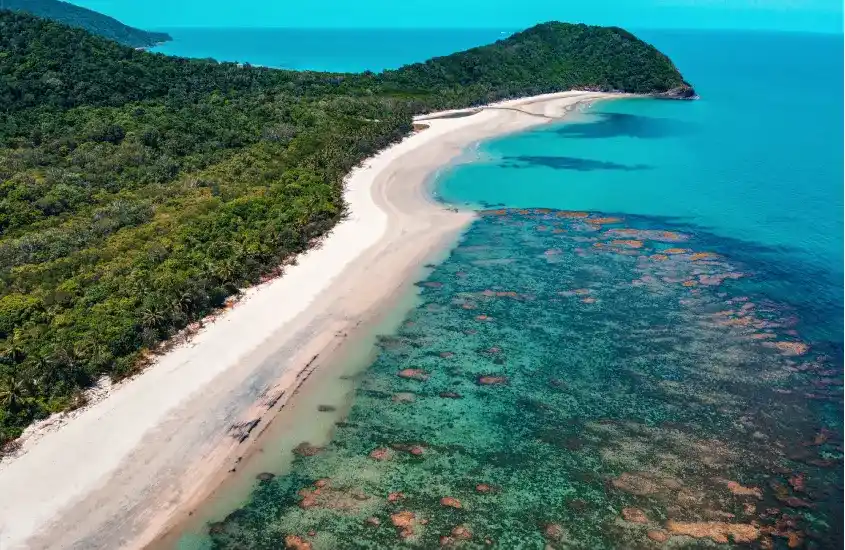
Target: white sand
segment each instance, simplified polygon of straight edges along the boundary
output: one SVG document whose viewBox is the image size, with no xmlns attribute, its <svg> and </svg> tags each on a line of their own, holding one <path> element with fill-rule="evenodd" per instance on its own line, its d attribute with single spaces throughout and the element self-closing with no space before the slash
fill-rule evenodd
<svg viewBox="0 0 845 550">
<path fill-rule="evenodd" d="M 427 258 L 451 239 L 472 219 L 472 214 L 451 212 L 426 197 L 425 182 L 435 170 L 453 160 L 466 146 L 478 140 L 542 123 L 577 103 L 609 96 L 590 92 L 567 92 L 500 103 L 465 117 L 440 119 L 420 116 L 429 127 L 373 157 L 349 176 L 345 195 L 350 214 L 319 247 L 304 254 L 280 278 L 246 291 L 244 299 L 199 332 L 191 341 L 164 354 L 142 374 L 111 389 L 103 399 L 48 427 L 30 431 L 19 455 L 0 463 L 0 548 L 115 548 L 143 546 L 179 517 L 187 505 L 206 495 L 302 380 L 302 369 L 318 367 L 346 337 L 354 337 L 356 328 L 383 309 Z M 237 422 L 262 419 L 250 438 L 240 443 L 231 428 Z M 280 395 L 278 403 L 268 411 L 267 401 Z"/>
</svg>

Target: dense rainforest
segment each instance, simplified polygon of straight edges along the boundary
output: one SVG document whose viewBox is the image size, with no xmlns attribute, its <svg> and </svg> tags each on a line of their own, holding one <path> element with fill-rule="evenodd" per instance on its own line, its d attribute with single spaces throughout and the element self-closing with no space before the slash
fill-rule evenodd
<svg viewBox="0 0 845 550">
<path fill-rule="evenodd" d="M 138 51 L 81 30 L 18 12 L 0 11 L 0 444 L 16 438 L 31 421 L 84 403 L 82 391 L 100 376 L 123 377 L 137 371 L 161 341 L 220 306 L 241 288 L 280 271 L 279 266 L 326 234 L 344 216 L 343 181 L 348 171 L 367 157 L 411 132 L 413 114 L 442 108 L 467 106 L 509 97 L 578 88 L 589 88 L 658 94 L 674 89 L 684 95 L 692 91 L 667 57 L 622 29 L 553 23 L 542 24 L 494 44 L 381 73 L 343 74 L 287 71 L 170 57 Z"/>
<path fill-rule="evenodd" d="M 168 34 L 160 32 L 151 32 L 128 26 L 113 18 L 95 11 L 60 0 L 0 0 L 0 9 L 21 11 L 68 25 L 81 28 L 127 46 L 138 48 L 150 47 L 172 39 Z"/>
</svg>

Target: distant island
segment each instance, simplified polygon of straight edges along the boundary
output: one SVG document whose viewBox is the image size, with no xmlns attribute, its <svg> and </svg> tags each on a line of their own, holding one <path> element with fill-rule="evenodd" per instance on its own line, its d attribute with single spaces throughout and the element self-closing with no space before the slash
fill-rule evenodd
<svg viewBox="0 0 845 550">
<path fill-rule="evenodd" d="M 60 0 L 1 0 L 0 9 L 25 12 L 72 26 L 81 28 L 124 45 L 136 48 L 147 48 L 173 39 L 168 34 L 159 32 L 151 32 L 128 26 L 109 16 Z"/>
<path fill-rule="evenodd" d="M 163 341 L 216 309 L 240 289 L 279 272 L 278 266 L 310 247 L 344 217 L 344 179 L 353 167 L 411 132 L 413 115 L 437 110 L 481 105 L 503 99 L 578 89 L 686 98 L 695 94 L 668 57 L 623 29 L 551 22 L 538 25 L 493 44 L 379 73 L 354 74 L 289 71 L 171 57 L 139 51 L 74 27 L 15 11 L 0 11 L 0 335 L 0 444 L 14 440 L 31 421 L 84 404 L 84 390 L 104 374 L 118 379 L 139 371 Z M 35 12 L 32 6 L 70 6 L 61 2 L 6 0 L 5 6 Z M 138 47 L 161 39 L 146 32 L 131 42 L 126 31 L 114 39 Z M 92 31 L 106 36 L 103 24 Z"/>
</svg>

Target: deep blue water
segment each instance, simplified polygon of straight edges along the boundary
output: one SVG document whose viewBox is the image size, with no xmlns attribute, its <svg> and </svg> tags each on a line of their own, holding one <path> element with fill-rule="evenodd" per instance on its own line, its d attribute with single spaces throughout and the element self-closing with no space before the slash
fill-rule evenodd
<svg viewBox="0 0 845 550">
<path fill-rule="evenodd" d="M 843 227 L 842 36 L 724 32 L 653 31 L 638 33 L 669 54 L 703 97 L 698 101 L 616 100 L 598 104 L 565 122 L 479 144 L 437 178 L 435 192 L 446 202 L 485 210 L 448 257 L 421 284 L 421 301 L 396 333 L 381 337 L 378 357 L 358 379 L 350 412 L 325 448 L 301 445 L 291 470 L 259 483 L 245 506 L 209 528 L 210 538 L 185 537 L 182 547 L 249 548 L 307 547 L 317 549 L 463 546 L 469 548 L 658 548 L 656 539 L 671 538 L 671 547 L 833 548 L 842 540 L 842 289 Z M 268 52 L 267 44 L 291 31 L 269 31 L 219 45 L 230 49 L 213 55 L 209 39 L 178 45 L 184 53 L 295 68 L 377 70 L 487 41 L 480 32 L 397 33 L 386 49 L 387 34 L 319 33 Z"/>
<path fill-rule="evenodd" d="M 151 51 L 187 57 L 212 58 L 222 61 L 246 62 L 256 65 L 288 69 L 345 72 L 377 71 L 392 68 L 496 41 L 511 34 L 503 29 L 350 29 L 346 30 L 292 29 L 229 29 L 178 28 L 165 30 L 174 40 L 163 44 Z"/>
</svg>

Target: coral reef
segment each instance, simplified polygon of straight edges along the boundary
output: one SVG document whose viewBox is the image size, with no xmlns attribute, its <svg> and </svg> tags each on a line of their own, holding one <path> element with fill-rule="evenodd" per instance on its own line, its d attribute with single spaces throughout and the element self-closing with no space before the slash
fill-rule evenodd
<svg viewBox="0 0 845 550">
<path fill-rule="evenodd" d="M 842 333 L 818 324 L 835 321 L 801 308 L 817 281 L 807 280 L 807 295 L 783 295 L 778 281 L 766 280 L 770 258 L 739 241 L 713 235 L 691 225 L 669 227 L 664 219 L 527 209 L 492 211 L 474 223 L 448 258 L 420 285 L 420 302 L 393 334 L 379 338 L 378 355 L 369 368 L 355 376 L 354 400 L 347 417 L 336 423 L 331 442 L 320 451 L 298 453 L 289 472 L 258 483 L 250 503 L 209 529 L 215 550 L 278 547 L 286 535 L 319 548 L 337 548 L 339 540 L 354 540 L 356 547 L 483 548 L 691 548 L 695 547 L 836 548 L 842 484 Z"/>
</svg>

